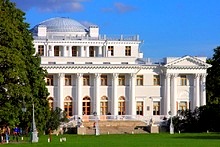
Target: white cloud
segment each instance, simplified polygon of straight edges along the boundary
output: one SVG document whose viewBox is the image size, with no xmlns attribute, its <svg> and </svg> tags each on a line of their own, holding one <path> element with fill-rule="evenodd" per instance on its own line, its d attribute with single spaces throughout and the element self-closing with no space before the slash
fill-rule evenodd
<svg viewBox="0 0 220 147">
<path fill-rule="evenodd" d="M 80 11 L 84 10 L 83 4 L 81 3 L 91 1 L 89 0 L 11 0 L 11 1 L 16 3 L 17 7 L 25 11 L 26 11 L 32 8 L 35 8 L 40 11 L 53 12 L 71 12 Z"/>
</svg>

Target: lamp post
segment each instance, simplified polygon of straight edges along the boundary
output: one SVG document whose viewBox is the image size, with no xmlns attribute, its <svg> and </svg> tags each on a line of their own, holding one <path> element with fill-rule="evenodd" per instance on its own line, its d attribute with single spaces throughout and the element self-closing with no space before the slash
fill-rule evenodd
<svg viewBox="0 0 220 147">
<path fill-rule="evenodd" d="M 174 134 L 174 128 L 172 120 L 172 112 L 170 110 L 168 113 L 170 116 L 171 121 L 170 124 L 170 134 Z"/>
<path fill-rule="evenodd" d="M 101 134 L 99 132 L 98 119 L 97 112 L 94 112 L 93 114 L 95 117 L 95 134 L 96 136 Z"/>
<path fill-rule="evenodd" d="M 32 123 L 32 136 L 31 140 L 32 138 L 31 142 L 33 143 L 34 142 L 38 142 L 38 134 L 35 121 L 34 110 L 34 103 L 31 105 L 33 106 L 33 110 Z"/>
</svg>

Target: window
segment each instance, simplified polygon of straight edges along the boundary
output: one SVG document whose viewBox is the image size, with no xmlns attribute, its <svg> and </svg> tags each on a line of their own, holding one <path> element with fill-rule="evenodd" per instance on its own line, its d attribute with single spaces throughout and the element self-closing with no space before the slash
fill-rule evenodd
<svg viewBox="0 0 220 147">
<path fill-rule="evenodd" d="M 48 75 L 46 79 L 46 82 L 47 86 L 53 86 L 54 85 L 53 80 L 53 75 Z"/>
<path fill-rule="evenodd" d="M 139 86 L 143 86 L 143 75 L 137 75 L 137 79 L 136 79 L 138 87 Z"/>
<path fill-rule="evenodd" d="M 59 46 L 54 46 L 54 56 L 59 56 Z"/>
<path fill-rule="evenodd" d="M 160 102 L 153 102 L 153 115 L 160 115 Z"/>
<path fill-rule="evenodd" d="M 44 56 L 44 46 L 42 45 L 38 45 L 38 53 L 40 56 Z"/>
<path fill-rule="evenodd" d="M 143 102 L 142 101 L 138 101 L 136 107 L 136 114 L 139 115 L 143 115 Z"/>
<path fill-rule="evenodd" d="M 107 86 L 107 75 L 101 75 L 101 86 Z"/>
<path fill-rule="evenodd" d="M 112 46 L 108 46 L 108 51 L 110 51 L 111 56 L 114 56 L 114 47 Z"/>
<path fill-rule="evenodd" d="M 100 109 L 101 112 L 99 113 L 102 115 L 107 115 L 108 111 L 108 98 L 104 96 L 102 98 L 101 96 Z"/>
<path fill-rule="evenodd" d="M 86 115 L 90 115 L 90 106 L 91 102 L 90 104 L 90 98 L 89 97 L 85 97 L 84 99 L 83 97 L 83 114 Z"/>
<path fill-rule="evenodd" d="M 50 97 L 48 98 L 49 108 L 52 112 L 53 108 L 53 99 L 54 98 Z"/>
<path fill-rule="evenodd" d="M 118 115 L 125 115 L 125 98 L 124 97 L 120 97 L 118 103 Z"/>
<path fill-rule="evenodd" d="M 94 57 L 94 51 L 95 53 L 94 49 L 94 48 L 95 47 L 91 46 L 89 48 L 89 57 Z"/>
<path fill-rule="evenodd" d="M 72 46 L 72 56 L 75 57 L 77 56 L 77 46 Z"/>
<path fill-rule="evenodd" d="M 71 117 L 73 113 L 72 112 L 73 109 L 72 104 L 72 98 L 68 96 L 64 99 L 64 109 L 67 115 L 67 118 Z"/>
<path fill-rule="evenodd" d="M 125 84 L 125 75 L 119 75 L 118 80 L 119 87 L 120 86 L 124 86 Z"/>
<path fill-rule="evenodd" d="M 181 75 L 180 78 L 180 85 L 182 86 L 186 86 L 187 84 L 187 79 L 186 75 Z"/>
<path fill-rule="evenodd" d="M 131 46 L 125 46 L 125 56 L 131 56 Z"/>
<path fill-rule="evenodd" d="M 89 86 L 90 85 L 89 80 L 89 75 L 83 75 L 83 85 L 85 86 Z"/>
<path fill-rule="evenodd" d="M 65 86 L 69 86 L 72 85 L 71 82 L 71 75 L 65 75 Z"/>
<path fill-rule="evenodd" d="M 181 101 L 179 104 L 179 110 L 183 111 L 187 110 L 187 102 Z"/>
<path fill-rule="evenodd" d="M 153 78 L 153 84 L 156 86 L 160 85 L 160 76 L 158 75 L 154 75 Z"/>
</svg>

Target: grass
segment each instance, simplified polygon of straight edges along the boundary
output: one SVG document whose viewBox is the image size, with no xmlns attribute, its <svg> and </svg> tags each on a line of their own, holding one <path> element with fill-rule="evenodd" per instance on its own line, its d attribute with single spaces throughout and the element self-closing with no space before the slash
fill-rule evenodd
<svg viewBox="0 0 220 147">
<path fill-rule="evenodd" d="M 180 146 L 187 147 L 215 147 L 220 146 L 220 134 L 216 133 L 194 133 L 190 134 L 190 133 L 173 134 L 173 135 L 165 133 L 161 133 L 159 134 L 134 134 L 112 135 L 102 135 L 98 136 L 92 135 L 68 135 L 56 136 L 52 136 L 52 142 L 48 143 L 47 141 L 48 137 L 49 136 L 45 135 L 40 136 L 39 141 L 38 143 L 33 143 L 27 142 L 28 138 L 25 138 L 26 141 L 15 143 L 17 142 L 13 142 L 8 144 L 1 145 L 3 146 L 10 147 L 27 147 L 31 146 L 44 147 L 68 147 L 72 146 L 79 147 L 101 147 L 99 146 L 106 147 L 142 147 L 146 146 L 157 147 L 182 147 Z M 67 141 L 65 142 L 60 142 L 60 137 L 66 137 Z"/>
</svg>

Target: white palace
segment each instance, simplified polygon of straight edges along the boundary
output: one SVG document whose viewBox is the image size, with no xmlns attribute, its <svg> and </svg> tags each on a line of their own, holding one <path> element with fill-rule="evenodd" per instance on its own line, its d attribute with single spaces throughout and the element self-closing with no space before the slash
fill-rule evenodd
<svg viewBox="0 0 220 147">
<path fill-rule="evenodd" d="M 118 35 L 120 36 L 108 36 L 99 34 L 99 27 L 96 25 L 92 25 L 87 28 L 73 19 L 60 17 L 46 20 L 38 24 L 31 30 L 33 34 L 35 51 L 41 56 L 41 67 L 47 70 L 48 74 L 46 78 L 47 86 L 50 94 L 48 98 L 51 109 L 58 107 L 67 112 L 68 117 L 75 115 L 91 115 L 95 112 L 99 115 L 104 115 L 108 114 L 115 115 L 131 115 L 154 116 L 167 115 L 170 110 L 172 115 L 176 115 L 178 110 L 192 109 L 206 104 L 206 82 L 207 68 L 211 67 L 206 62 L 206 57 L 183 56 L 184 57 L 167 57 L 158 62 L 153 62 L 149 59 L 144 59 L 143 54 L 140 50 L 141 41 L 138 35 L 130 36 Z"/>
</svg>

